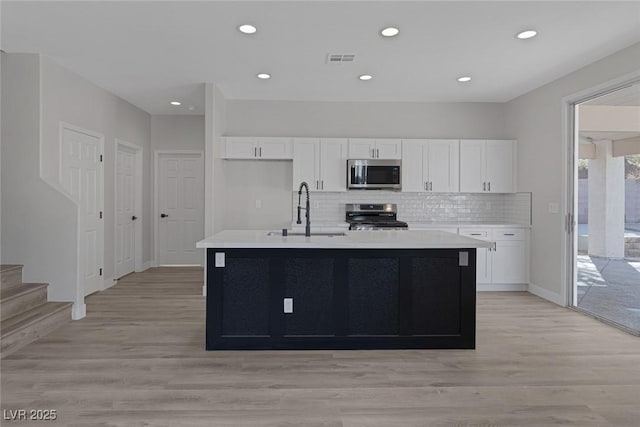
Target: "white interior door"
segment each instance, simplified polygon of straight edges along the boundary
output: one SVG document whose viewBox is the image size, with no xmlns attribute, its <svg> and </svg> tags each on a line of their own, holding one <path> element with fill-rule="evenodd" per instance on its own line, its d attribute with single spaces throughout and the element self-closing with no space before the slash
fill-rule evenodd
<svg viewBox="0 0 640 427">
<path fill-rule="evenodd" d="M 135 210 L 136 202 L 135 180 L 136 174 L 136 152 L 132 149 L 118 144 L 116 156 L 116 170 L 115 207 L 116 211 L 115 260 L 116 279 L 135 271 L 135 222 L 137 218 Z"/>
<path fill-rule="evenodd" d="M 204 237 L 204 217 L 203 162 L 201 153 L 159 153 L 158 158 L 157 173 L 157 181 L 158 209 L 157 214 L 158 228 L 157 242 L 158 265 L 202 265 L 203 256 L 195 246 L 196 242 Z"/>
<path fill-rule="evenodd" d="M 80 211 L 79 268 L 81 280 L 84 285 L 84 292 L 85 296 L 102 289 L 102 261 L 103 251 L 102 210 L 102 171 L 101 162 L 102 138 L 63 126 L 62 133 L 62 144 L 60 173 L 62 186 L 78 204 Z"/>
</svg>

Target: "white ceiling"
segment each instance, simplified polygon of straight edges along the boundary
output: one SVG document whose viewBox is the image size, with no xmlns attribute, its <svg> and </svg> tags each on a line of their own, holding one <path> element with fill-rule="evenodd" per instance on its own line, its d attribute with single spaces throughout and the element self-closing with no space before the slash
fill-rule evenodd
<svg viewBox="0 0 640 427">
<path fill-rule="evenodd" d="M 623 2 L 565 1 L 506 2 L 354 1 L 266 1 L 192 2 L 182 1 L 104 2 L 82 1 L 62 2 L 2 1 L 2 48 L 8 52 L 39 52 L 152 114 L 202 114 L 204 106 L 203 82 L 216 82 L 227 99 L 341 101 L 477 102 L 505 102 L 616 51 L 640 41 L 640 1 Z M 327 53 L 356 54 L 355 62 L 332 66 L 325 63 Z M 377 32 L 386 25 L 397 25 L 402 32 L 394 39 L 383 39 Z M 524 41 L 513 38 L 516 32 L 529 28 L 539 30 L 539 37 Z M 236 31 L 237 25 L 249 22 L 258 26 L 258 32 L 250 37 Z M 464 85 L 455 80 L 459 75 L 472 75 L 473 81 Z M 255 79 L 256 72 L 270 72 L 273 77 L 266 81 Z M 361 82 L 356 77 L 364 72 L 375 76 L 370 82 Z M 169 106 L 169 99 L 179 99 L 185 104 L 178 108 Z M 189 104 L 197 108 L 191 113 L 186 108 Z"/>
</svg>

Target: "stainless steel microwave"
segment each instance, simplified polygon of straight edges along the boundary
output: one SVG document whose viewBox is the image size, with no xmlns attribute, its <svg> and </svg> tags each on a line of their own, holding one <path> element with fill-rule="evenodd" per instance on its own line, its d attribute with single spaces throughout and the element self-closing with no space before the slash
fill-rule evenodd
<svg viewBox="0 0 640 427">
<path fill-rule="evenodd" d="M 358 189 L 372 189 L 401 190 L 401 160 L 372 160 L 364 159 L 362 160 L 347 160 L 347 187 L 349 190 Z"/>
</svg>

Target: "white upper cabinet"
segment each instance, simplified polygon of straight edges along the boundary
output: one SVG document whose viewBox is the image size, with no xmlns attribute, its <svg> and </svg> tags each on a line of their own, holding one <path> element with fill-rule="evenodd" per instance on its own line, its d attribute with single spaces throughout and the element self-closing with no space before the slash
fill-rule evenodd
<svg viewBox="0 0 640 427">
<path fill-rule="evenodd" d="M 359 138 L 351 138 L 348 142 L 348 159 L 402 159 L 402 147 L 401 140 L 397 139 L 381 139 Z"/>
<path fill-rule="evenodd" d="M 346 191 L 346 162 L 347 140 L 336 138 L 321 139 L 317 138 L 295 138 L 293 142 L 293 189 L 297 191 L 301 182 L 305 181 L 309 186 L 310 191 L 330 191 L 335 192 Z"/>
<path fill-rule="evenodd" d="M 496 193 L 506 193 L 515 192 L 516 188 L 515 178 L 516 174 L 516 142 L 512 140 L 460 140 L 460 192 L 483 193 L 489 192 Z"/>
<path fill-rule="evenodd" d="M 224 142 L 225 152 L 223 157 L 227 159 L 292 159 L 292 151 L 291 138 L 283 137 L 225 137 Z"/>
<path fill-rule="evenodd" d="M 459 140 L 402 140 L 402 192 L 459 192 L 458 182 L 459 176 L 458 170 L 459 164 Z"/>
</svg>

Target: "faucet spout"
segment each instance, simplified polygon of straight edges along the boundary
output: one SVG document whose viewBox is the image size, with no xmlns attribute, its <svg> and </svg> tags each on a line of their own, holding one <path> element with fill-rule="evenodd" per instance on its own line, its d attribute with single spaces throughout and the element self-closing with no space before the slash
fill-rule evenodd
<svg viewBox="0 0 640 427">
<path fill-rule="evenodd" d="M 311 236 L 310 225 L 310 201 L 309 188 L 307 182 L 302 182 L 299 187 L 298 193 L 299 197 L 297 209 L 297 224 L 301 224 L 301 210 L 304 209 L 305 211 L 306 222 L 305 229 L 305 236 L 309 237 Z M 306 192 L 306 202 L 304 208 L 301 207 L 301 198 L 303 187 Z"/>
</svg>

